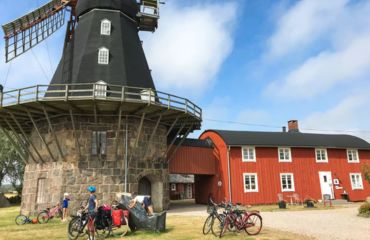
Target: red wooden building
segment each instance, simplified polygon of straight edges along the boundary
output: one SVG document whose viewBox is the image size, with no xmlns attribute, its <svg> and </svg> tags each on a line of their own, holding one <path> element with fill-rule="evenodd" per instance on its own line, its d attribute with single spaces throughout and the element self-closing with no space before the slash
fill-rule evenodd
<svg viewBox="0 0 370 240">
<path fill-rule="evenodd" d="M 199 140 L 191 140 L 193 144 L 184 144 L 170 162 L 170 173 L 195 174 L 195 198 L 198 203 L 206 203 L 210 192 L 217 201 L 225 199 L 246 204 L 259 204 L 276 203 L 281 196 L 288 201 L 301 201 L 306 198 L 323 199 L 325 194 L 332 199 L 340 199 L 348 196 L 351 201 L 363 201 L 370 195 L 370 184 L 366 182 L 360 167 L 365 164 L 370 164 L 370 144 L 362 139 L 349 135 L 317 134 L 298 132 L 298 121 L 289 121 L 288 125 L 289 131 L 275 132 L 259 132 L 208 130 L 202 133 Z"/>
</svg>

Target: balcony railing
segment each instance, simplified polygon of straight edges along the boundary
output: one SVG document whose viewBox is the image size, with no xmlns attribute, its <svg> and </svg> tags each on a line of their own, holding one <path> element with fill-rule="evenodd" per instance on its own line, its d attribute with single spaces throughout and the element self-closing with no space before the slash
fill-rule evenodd
<svg viewBox="0 0 370 240">
<path fill-rule="evenodd" d="M 202 116 L 202 109 L 187 99 L 159 91 L 149 88 L 143 88 L 123 86 L 102 84 L 94 83 L 96 84 L 65 84 L 39 85 L 8 91 L 1 94 L 0 92 L 0 108 L 5 107 L 32 102 L 43 101 L 62 101 L 85 100 L 103 100 L 127 102 L 141 103 L 145 103 L 149 105 L 155 105 L 184 112 L 193 116 L 201 120 Z"/>
</svg>

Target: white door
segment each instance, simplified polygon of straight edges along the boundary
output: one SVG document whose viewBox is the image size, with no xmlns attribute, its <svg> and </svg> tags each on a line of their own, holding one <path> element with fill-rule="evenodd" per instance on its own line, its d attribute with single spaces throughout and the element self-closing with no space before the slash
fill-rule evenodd
<svg viewBox="0 0 370 240">
<path fill-rule="evenodd" d="M 187 198 L 186 196 L 187 199 L 192 199 L 192 185 L 191 184 L 187 184 L 186 187 L 186 194 Z"/>
<path fill-rule="evenodd" d="M 333 190 L 333 185 L 332 181 L 331 172 L 319 172 L 320 184 L 322 196 L 322 199 L 324 199 L 324 195 L 330 195 L 330 199 L 334 199 Z"/>
</svg>

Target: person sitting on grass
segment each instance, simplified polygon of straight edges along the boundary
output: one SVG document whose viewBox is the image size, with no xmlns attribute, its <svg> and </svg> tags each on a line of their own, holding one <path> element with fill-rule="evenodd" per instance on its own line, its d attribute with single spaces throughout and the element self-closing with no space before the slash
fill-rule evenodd
<svg viewBox="0 0 370 240">
<path fill-rule="evenodd" d="M 147 195 L 136 195 L 136 193 L 133 193 L 132 196 L 132 200 L 130 201 L 129 208 L 134 208 L 137 202 L 141 204 L 141 205 L 146 211 L 149 217 L 153 215 L 153 205 L 151 199 L 151 197 Z"/>
</svg>

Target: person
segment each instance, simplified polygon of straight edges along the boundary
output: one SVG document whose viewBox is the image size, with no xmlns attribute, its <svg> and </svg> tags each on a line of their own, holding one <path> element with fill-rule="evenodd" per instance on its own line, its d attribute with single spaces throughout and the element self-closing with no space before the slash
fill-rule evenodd
<svg viewBox="0 0 370 240">
<path fill-rule="evenodd" d="M 68 207 L 70 199 L 70 197 L 68 193 L 64 193 L 62 208 L 62 220 L 63 222 L 67 221 L 68 215 L 69 217 Z"/>
<path fill-rule="evenodd" d="M 149 216 L 153 215 L 153 205 L 151 199 L 151 197 L 147 195 L 136 195 L 136 193 L 133 193 L 132 195 L 133 199 L 130 201 L 129 208 L 131 208 L 135 207 L 136 203 L 140 203 L 141 205 L 146 211 Z"/>
<path fill-rule="evenodd" d="M 94 186 L 89 186 L 87 189 L 90 194 L 89 197 L 85 210 L 88 210 L 89 214 L 90 214 L 94 215 L 97 211 L 98 207 L 98 201 L 95 194 L 96 190 L 96 187 Z"/>
</svg>

